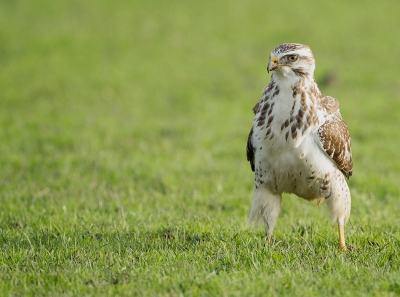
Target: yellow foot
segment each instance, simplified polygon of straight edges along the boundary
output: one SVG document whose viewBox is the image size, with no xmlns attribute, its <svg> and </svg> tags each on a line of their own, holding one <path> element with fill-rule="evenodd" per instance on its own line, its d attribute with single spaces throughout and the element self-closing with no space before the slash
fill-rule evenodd
<svg viewBox="0 0 400 297">
<path fill-rule="evenodd" d="M 339 249 L 343 251 L 347 251 L 347 248 L 345 244 L 344 231 L 344 225 L 340 224 L 338 224 L 339 240 Z"/>
<path fill-rule="evenodd" d="M 347 247 L 346 247 L 344 235 L 344 225 L 339 224 L 338 226 L 339 236 L 339 250 L 340 250 L 344 252 L 350 252 L 354 250 L 355 248 L 354 246 L 350 245 Z"/>
<path fill-rule="evenodd" d="M 267 237 L 267 238 L 265 242 L 265 245 L 266 247 L 270 245 L 271 241 L 271 237 L 273 236 L 270 235 L 268 236 Z"/>
</svg>

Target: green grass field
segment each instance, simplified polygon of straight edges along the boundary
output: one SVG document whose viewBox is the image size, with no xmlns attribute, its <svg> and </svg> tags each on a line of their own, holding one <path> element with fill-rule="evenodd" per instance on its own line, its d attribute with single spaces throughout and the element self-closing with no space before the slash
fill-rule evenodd
<svg viewBox="0 0 400 297">
<path fill-rule="evenodd" d="M 399 1 L 291 1 L 142 1 L 56 1 L 0 0 L 0 236 L 0 296 L 373 296 L 398 296 L 400 292 L 400 210 L 399 159 L 400 113 L 400 34 Z M 253 116 L 251 110 L 269 79 L 266 68 L 270 51 L 283 42 L 299 42 L 310 46 L 317 61 L 316 78 L 323 93 L 338 98 L 352 137 L 354 172 L 349 184 L 352 194 L 352 214 L 346 229 L 347 243 L 355 247 L 351 253 L 338 251 L 336 226 L 330 224 L 327 208 L 285 195 L 272 245 L 264 247 L 264 230 L 247 228 L 246 223 L 251 204 L 253 175 L 246 158 L 245 147 Z"/>
</svg>

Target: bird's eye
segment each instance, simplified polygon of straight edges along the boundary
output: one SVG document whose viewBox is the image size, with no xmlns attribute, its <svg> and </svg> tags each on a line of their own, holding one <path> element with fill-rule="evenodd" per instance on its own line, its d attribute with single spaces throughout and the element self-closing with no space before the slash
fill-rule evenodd
<svg viewBox="0 0 400 297">
<path fill-rule="evenodd" d="M 290 55 L 289 57 L 288 55 L 288 60 L 292 62 L 294 62 L 299 58 L 295 55 Z"/>
</svg>

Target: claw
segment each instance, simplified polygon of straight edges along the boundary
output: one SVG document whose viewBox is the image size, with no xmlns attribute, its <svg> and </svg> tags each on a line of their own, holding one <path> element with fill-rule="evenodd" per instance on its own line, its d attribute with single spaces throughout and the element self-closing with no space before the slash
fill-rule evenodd
<svg viewBox="0 0 400 297">
<path fill-rule="evenodd" d="M 267 235 L 266 233 L 267 237 L 265 243 L 265 245 L 266 247 L 270 245 L 272 236 L 273 235 L 269 234 Z"/>
</svg>

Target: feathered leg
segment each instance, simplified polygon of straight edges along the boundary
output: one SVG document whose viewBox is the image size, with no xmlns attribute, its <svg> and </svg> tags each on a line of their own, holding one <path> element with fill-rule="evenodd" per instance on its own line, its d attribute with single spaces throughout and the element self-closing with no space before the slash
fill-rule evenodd
<svg viewBox="0 0 400 297">
<path fill-rule="evenodd" d="M 269 243 L 279 215 L 281 206 L 281 195 L 272 193 L 266 186 L 260 185 L 259 187 L 254 189 L 252 208 L 249 216 L 248 223 L 250 225 L 253 221 L 255 225 L 256 224 L 263 222 L 266 227 L 267 243 Z"/>
<path fill-rule="evenodd" d="M 351 204 L 351 198 L 350 193 L 345 177 L 339 171 L 334 174 L 337 174 L 337 179 L 332 185 L 330 197 L 326 199 L 327 204 L 331 214 L 331 219 L 338 224 L 339 242 L 339 249 L 346 251 L 347 249 L 345 244 L 344 227 L 350 216 Z"/>
</svg>

